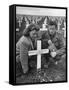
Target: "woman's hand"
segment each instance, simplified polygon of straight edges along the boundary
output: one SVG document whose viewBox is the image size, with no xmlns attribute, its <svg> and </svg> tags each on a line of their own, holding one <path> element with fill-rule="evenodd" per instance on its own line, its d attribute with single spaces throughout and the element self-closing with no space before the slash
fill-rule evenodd
<svg viewBox="0 0 69 90">
<path fill-rule="evenodd" d="M 52 52 L 50 53 L 53 58 L 58 54 L 56 52 Z"/>
</svg>

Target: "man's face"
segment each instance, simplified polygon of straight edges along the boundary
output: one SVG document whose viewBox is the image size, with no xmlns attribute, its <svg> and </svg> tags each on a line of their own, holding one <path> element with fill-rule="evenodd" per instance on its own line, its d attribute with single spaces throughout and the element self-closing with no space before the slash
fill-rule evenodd
<svg viewBox="0 0 69 90">
<path fill-rule="evenodd" d="M 54 35 L 56 31 L 56 29 L 54 25 L 53 26 L 49 26 L 49 33 L 50 35 Z"/>
</svg>

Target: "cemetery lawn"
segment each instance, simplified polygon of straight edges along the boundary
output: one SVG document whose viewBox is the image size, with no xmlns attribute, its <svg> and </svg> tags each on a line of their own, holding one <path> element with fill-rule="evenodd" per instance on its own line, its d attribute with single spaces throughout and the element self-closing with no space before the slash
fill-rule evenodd
<svg viewBox="0 0 69 90">
<path fill-rule="evenodd" d="M 66 71 L 61 64 L 59 64 L 55 65 L 54 63 L 50 63 L 48 67 L 49 68 L 46 68 L 42 67 L 41 71 L 37 72 L 37 69 L 35 68 L 31 68 L 28 73 L 29 74 L 23 75 L 21 76 L 16 78 L 16 82 L 19 83 L 25 83 L 23 84 L 30 83 L 36 83 L 49 82 L 62 81 L 66 81 Z"/>
</svg>

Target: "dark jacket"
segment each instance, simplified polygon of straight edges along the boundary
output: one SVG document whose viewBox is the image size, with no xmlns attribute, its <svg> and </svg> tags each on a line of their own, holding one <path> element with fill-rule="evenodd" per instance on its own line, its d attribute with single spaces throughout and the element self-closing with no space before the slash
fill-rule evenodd
<svg viewBox="0 0 69 90">
<path fill-rule="evenodd" d="M 42 35 L 42 47 L 45 48 L 50 48 L 50 52 L 51 50 L 54 51 L 52 50 L 56 48 L 56 51 L 61 49 L 61 52 L 58 53 L 55 58 L 57 59 L 55 60 L 59 60 L 64 53 L 65 53 L 65 49 L 64 38 L 63 38 L 61 33 L 57 32 L 52 36 L 50 35 L 48 31 Z M 53 44 L 54 45 L 49 45 L 48 42 L 48 40 L 51 40 Z M 48 58 L 50 57 L 52 56 L 48 56 Z M 54 46 L 55 46 L 55 47 L 54 48 Z"/>
<path fill-rule="evenodd" d="M 51 40 L 53 44 L 54 44 L 57 49 L 62 49 L 60 48 L 64 47 L 64 40 L 62 36 L 63 35 L 58 32 L 55 33 L 55 35 L 51 36 L 48 31 L 42 35 L 42 40 L 43 44 L 44 42 L 48 44 L 48 39 L 49 40 Z M 49 46 L 50 45 L 48 45 L 48 46 Z"/>
</svg>

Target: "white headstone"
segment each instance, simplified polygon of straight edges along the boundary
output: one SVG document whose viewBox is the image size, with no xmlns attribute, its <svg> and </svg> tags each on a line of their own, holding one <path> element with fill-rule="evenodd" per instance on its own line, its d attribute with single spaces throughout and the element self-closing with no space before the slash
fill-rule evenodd
<svg viewBox="0 0 69 90">
<path fill-rule="evenodd" d="M 29 20 L 28 22 L 27 17 L 25 17 L 26 27 L 26 29 L 29 25 Z"/>
</svg>

